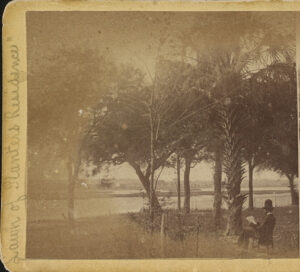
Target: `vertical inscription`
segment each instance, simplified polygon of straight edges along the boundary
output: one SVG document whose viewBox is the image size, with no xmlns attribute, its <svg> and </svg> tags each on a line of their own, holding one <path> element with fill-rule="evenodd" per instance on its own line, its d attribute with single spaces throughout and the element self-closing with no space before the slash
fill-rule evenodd
<svg viewBox="0 0 300 272">
<path fill-rule="evenodd" d="M 8 210 L 9 214 L 6 218 L 6 225 L 5 231 L 7 231 L 9 256 L 7 256 L 8 260 L 4 263 L 19 263 L 22 259 L 20 256 L 20 249 L 21 227 L 25 222 L 20 213 L 21 208 L 26 199 L 26 195 L 20 195 L 19 189 L 20 189 L 21 168 L 20 163 L 20 112 L 20 52 L 19 47 L 15 44 L 11 44 L 8 46 L 9 54 L 9 64 L 6 68 L 8 71 L 6 81 L 6 87 L 4 91 L 5 95 L 4 104 L 4 121 L 5 129 L 3 154 L 5 163 L 3 173 L 3 185 L 5 192 L 10 191 L 14 196 L 17 195 L 15 198 L 3 204 L 3 208 Z M 6 40 L 11 42 L 11 39 Z"/>
</svg>

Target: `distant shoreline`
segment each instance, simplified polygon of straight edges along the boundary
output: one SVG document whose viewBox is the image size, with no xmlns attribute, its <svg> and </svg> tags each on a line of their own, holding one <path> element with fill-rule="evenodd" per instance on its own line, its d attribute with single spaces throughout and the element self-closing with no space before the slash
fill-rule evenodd
<svg viewBox="0 0 300 272">
<path fill-rule="evenodd" d="M 146 196 L 146 192 L 139 192 L 129 193 L 123 194 L 110 192 L 100 191 L 94 191 L 84 192 L 80 191 L 75 193 L 75 199 L 86 199 L 109 198 L 115 198 L 125 197 L 123 198 L 141 197 Z M 66 192 L 59 192 L 61 193 L 56 192 L 51 193 L 47 192 L 46 194 L 41 193 L 29 196 L 28 199 L 35 200 L 67 200 L 68 198 Z M 270 194 L 279 194 L 288 193 L 291 191 L 282 189 L 284 190 L 255 190 L 253 195 Z M 195 191 L 191 192 L 191 196 L 210 196 L 214 195 L 214 191 Z M 157 194 L 158 197 L 177 197 L 177 191 L 164 192 L 158 191 Z M 248 190 L 242 190 L 241 192 L 248 195 Z M 184 193 L 182 192 L 180 197 L 184 197 Z"/>
<path fill-rule="evenodd" d="M 146 194 L 144 193 L 130 193 L 126 194 L 110 193 L 105 193 L 101 192 L 100 191 L 99 196 L 104 197 L 140 197 L 144 195 Z M 255 191 L 254 194 L 271 194 L 275 193 L 276 194 L 288 193 L 291 191 L 287 190 L 257 190 L 259 191 Z M 172 191 L 170 192 L 163 192 L 159 191 L 155 194 L 159 197 L 177 197 L 177 192 Z M 191 196 L 209 195 L 214 195 L 214 192 L 212 191 L 197 191 L 195 192 L 191 192 Z M 248 194 L 248 190 L 243 190 L 240 192 Z M 183 191 L 181 194 L 182 198 L 184 195 Z"/>
</svg>

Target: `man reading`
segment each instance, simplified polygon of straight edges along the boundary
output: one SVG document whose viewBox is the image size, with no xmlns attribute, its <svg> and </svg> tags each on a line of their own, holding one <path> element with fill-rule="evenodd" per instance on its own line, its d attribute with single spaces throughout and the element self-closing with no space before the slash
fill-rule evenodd
<svg viewBox="0 0 300 272">
<path fill-rule="evenodd" d="M 249 238 L 258 238 L 258 245 L 263 245 L 268 247 L 271 245 L 273 248 L 273 232 L 276 222 L 276 220 L 272 212 L 273 211 L 273 207 L 271 199 L 267 199 L 264 204 L 265 218 L 263 223 L 261 224 L 256 222 L 253 216 L 246 217 L 250 224 L 248 228 L 244 228 L 244 229 L 239 238 L 238 243 L 248 248 Z"/>
</svg>

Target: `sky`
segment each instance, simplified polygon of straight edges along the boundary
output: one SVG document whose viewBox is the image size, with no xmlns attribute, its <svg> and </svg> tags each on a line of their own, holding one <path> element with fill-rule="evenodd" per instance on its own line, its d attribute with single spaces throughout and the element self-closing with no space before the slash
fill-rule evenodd
<svg viewBox="0 0 300 272">
<path fill-rule="evenodd" d="M 28 33 L 28 48 L 35 48 L 38 50 L 32 50 L 32 56 L 29 51 L 29 59 L 40 59 L 44 57 L 48 54 L 52 54 L 61 48 L 78 48 L 76 49 L 88 48 L 97 51 L 101 54 L 107 56 L 120 63 L 130 63 L 145 71 L 146 66 L 153 72 L 156 57 L 158 53 L 158 48 L 159 38 L 171 35 L 175 31 L 188 29 L 193 17 L 187 13 L 176 13 L 175 17 L 167 13 L 159 14 L 156 12 L 97 12 L 29 12 L 27 15 Z"/>
<path fill-rule="evenodd" d="M 154 72 L 155 62 L 158 54 L 167 54 L 170 50 L 159 49 L 159 43 L 166 38 L 171 39 L 178 32 L 186 32 L 191 28 L 193 21 L 200 14 L 195 12 L 180 12 L 174 13 L 160 12 L 27 12 L 27 31 L 28 61 L 29 65 L 36 65 L 42 63 L 45 58 L 56 54 L 62 49 L 73 49 L 78 50 L 91 49 L 95 51 L 100 55 L 103 55 L 118 63 L 130 63 L 144 71 L 148 76 Z M 199 179 L 204 180 L 211 180 L 213 176 L 212 165 L 205 163 L 201 163 L 191 170 L 191 180 Z M 133 169 L 126 164 L 122 166 L 111 168 L 110 176 L 117 178 L 125 178 L 136 179 L 136 175 Z M 279 175 L 270 171 L 262 171 L 255 174 L 255 177 L 261 179 L 278 179 Z M 161 178 L 167 180 L 172 180 L 176 177 L 173 169 L 167 169 L 162 172 Z"/>
</svg>

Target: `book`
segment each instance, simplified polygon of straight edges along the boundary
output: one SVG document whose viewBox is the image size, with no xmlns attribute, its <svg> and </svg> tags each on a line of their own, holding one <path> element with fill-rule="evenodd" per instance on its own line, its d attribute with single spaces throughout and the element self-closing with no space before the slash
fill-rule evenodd
<svg viewBox="0 0 300 272">
<path fill-rule="evenodd" d="M 251 223 L 256 225 L 257 223 L 257 222 L 253 216 L 250 216 L 246 217 L 246 218 L 250 225 L 250 223 Z"/>
</svg>

